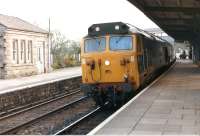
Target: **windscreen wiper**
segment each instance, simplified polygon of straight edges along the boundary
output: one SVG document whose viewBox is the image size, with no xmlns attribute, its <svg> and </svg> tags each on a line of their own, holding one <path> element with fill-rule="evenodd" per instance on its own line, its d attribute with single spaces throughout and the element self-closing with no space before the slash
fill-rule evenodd
<svg viewBox="0 0 200 136">
<path fill-rule="evenodd" d="M 99 40 L 96 39 L 98 43 L 98 52 L 101 46 L 101 40 L 103 39 L 97 39 Z"/>
<path fill-rule="evenodd" d="M 118 40 L 117 39 L 116 44 L 118 44 L 121 40 L 122 38 L 123 40 L 124 36 L 120 36 Z"/>
</svg>

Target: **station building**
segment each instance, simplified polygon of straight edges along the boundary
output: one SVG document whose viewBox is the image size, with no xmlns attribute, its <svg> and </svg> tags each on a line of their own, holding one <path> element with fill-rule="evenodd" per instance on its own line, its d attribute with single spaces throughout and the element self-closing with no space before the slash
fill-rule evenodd
<svg viewBox="0 0 200 136">
<path fill-rule="evenodd" d="M 0 14 L 0 79 L 11 78 L 13 78 L 23 76 L 28 76 L 36 74 L 47 73 L 50 69 L 50 52 L 49 48 L 48 39 L 49 34 L 48 32 L 19 18 Z"/>
</svg>

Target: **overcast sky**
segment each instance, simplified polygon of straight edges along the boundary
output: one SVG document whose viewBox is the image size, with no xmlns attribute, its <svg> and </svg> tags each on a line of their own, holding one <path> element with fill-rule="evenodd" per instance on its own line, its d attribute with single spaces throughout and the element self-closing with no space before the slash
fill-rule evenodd
<svg viewBox="0 0 200 136">
<path fill-rule="evenodd" d="M 11 16 L 15 16 L 30 22 L 31 23 L 36 24 L 44 29 L 48 29 L 48 18 L 51 17 L 51 22 L 52 30 L 57 30 L 62 32 L 67 38 L 75 40 L 79 40 L 79 39 L 87 34 L 87 30 L 90 25 L 96 23 L 110 22 L 119 21 L 130 23 L 141 28 L 147 28 L 158 27 L 141 12 L 126 0 L 0 0 L 1 4 L 0 5 L 0 14 L 10 15 Z"/>
</svg>

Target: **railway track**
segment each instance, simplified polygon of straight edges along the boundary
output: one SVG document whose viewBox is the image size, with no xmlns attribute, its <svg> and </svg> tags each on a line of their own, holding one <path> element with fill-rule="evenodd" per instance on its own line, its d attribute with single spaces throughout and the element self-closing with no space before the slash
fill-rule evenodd
<svg viewBox="0 0 200 136">
<path fill-rule="evenodd" d="M 100 107 L 97 108 L 89 113 L 83 117 L 74 122 L 61 130 L 54 134 L 55 135 L 85 135 L 87 134 L 93 129 L 97 126 L 104 120 L 110 116 L 115 110 L 117 110 L 118 109 L 112 110 L 104 110 Z M 135 92 L 133 98 L 136 95 L 144 88 L 156 79 L 160 74 L 164 72 L 167 68 L 163 68 L 148 82 L 145 85 Z M 119 106 L 118 108 L 120 108 Z"/>
<path fill-rule="evenodd" d="M 51 134 L 57 134 L 61 135 L 66 134 L 87 134 L 95 127 L 112 114 L 114 111 L 103 110 L 99 107 L 95 107 L 94 101 L 88 97 L 82 97 L 84 93 L 76 89 L 72 93 L 49 100 L 38 104 L 28 108 L 17 110 L 17 112 L 12 111 L 3 116 L 0 115 L 0 133 L 5 135 L 10 134 L 44 134 L 42 135 Z"/>
<path fill-rule="evenodd" d="M 0 119 L 6 117 L 6 116 L 10 116 L 14 114 L 16 114 L 20 112 L 24 112 L 23 111 L 38 107 L 38 106 L 51 102 L 55 101 L 62 98 L 70 96 L 77 93 L 81 92 L 79 88 L 71 90 L 68 92 L 64 93 L 48 98 L 47 99 L 35 102 L 25 105 L 14 108 L 13 109 L 5 110 L 1 112 L 0 113 Z"/>
<path fill-rule="evenodd" d="M 60 107 L 51 112 L 47 113 L 47 114 L 40 117 L 32 121 L 25 124 L 23 124 L 5 133 L 6 134 L 15 134 L 19 135 L 36 134 L 52 134 L 61 129 L 66 125 L 70 124 L 72 122 L 81 116 L 82 116 L 88 112 L 93 108 L 95 107 L 91 98 L 87 97 L 83 97 L 78 100 L 72 102 L 62 107 Z"/>
<path fill-rule="evenodd" d="M 101 107 L 97 107 L 97 108 L 93 110 L 86 115 L 80 118 L 66 127 L 54 134 L 55 135 L 86 135 L 88 133 L 94 128 L 98 125 L 108 117 L 115 111 L 113 110 L 105 110 Z"/>
<path fill-rule="evenodd" d="M 63 107 L 65 107 L 67 106 L 66 102 L 69 105 L 72 104 L 72 100 L 74 103 L 82 100 L 81 99 L 85 98 L 83 96 L 83 92 L 80 92 L 82 91 L 76 89 L 72 93 L 49 100 L 42 103 L 40 103 L 29 108 L 21 109 L 23 110 L 18 110 L 17 112 L 13 112 L 10 114 L 8 114 L 5 116 L 0 117 L 0 134 L 14 134 L 15 130 L 19 130 L 19 128 L 23 128 L 22 127 L 27 125 L 52 113 L 57 112 L 55 111 Z"/>
</svg>

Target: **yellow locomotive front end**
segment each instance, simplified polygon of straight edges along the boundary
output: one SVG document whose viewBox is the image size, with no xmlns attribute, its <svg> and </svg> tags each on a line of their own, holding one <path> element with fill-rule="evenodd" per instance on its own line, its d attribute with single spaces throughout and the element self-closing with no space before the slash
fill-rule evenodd
<svg viewBox="0 0 200 136">
<path fill-rule="evenodd" d="M 133 47 L 134 43 L 134 36 L 130 35 L 124 36 L 118 36 L 114 35 L 116 36 L 108 36 L 102 37 L 88 38 L 84 39 L 84 44 L 82 47 L 82 69 L 83 77 L 82 79 L 84 84 L 105 84 L 128 82 L 127 81 L 134 83 L 134 78 L 135 56 L 135 52 Z M 124 45 L 124 42 L 126 42 L 126 45 Z M 118 42 L 117 44 L 115 43 Z"/>
<path fill-rule="evenodd" d="M 128 31 L 128 27 L 121 23 L 111 23 L 109 24 L 102 24 L 94 25 L 89 28 L 89 35 L 84 38 L 81 45 L 81 50 L 82 72 L 82 84 L 81 88 L 85 93 L 94 97 L 95 101 L 99 104 L 103 104 L 106 102 L 110 102 L 113 104 L 120 102 L 126 101 L 127 98 L 126 95 L 129 96 L 133 91 L 135 89 L 139 86 L 138 77 L 137 65 L 136 46 L 136 36 Z M 119 30 L 123 28 L 125 30 Z"/>
</svg>

